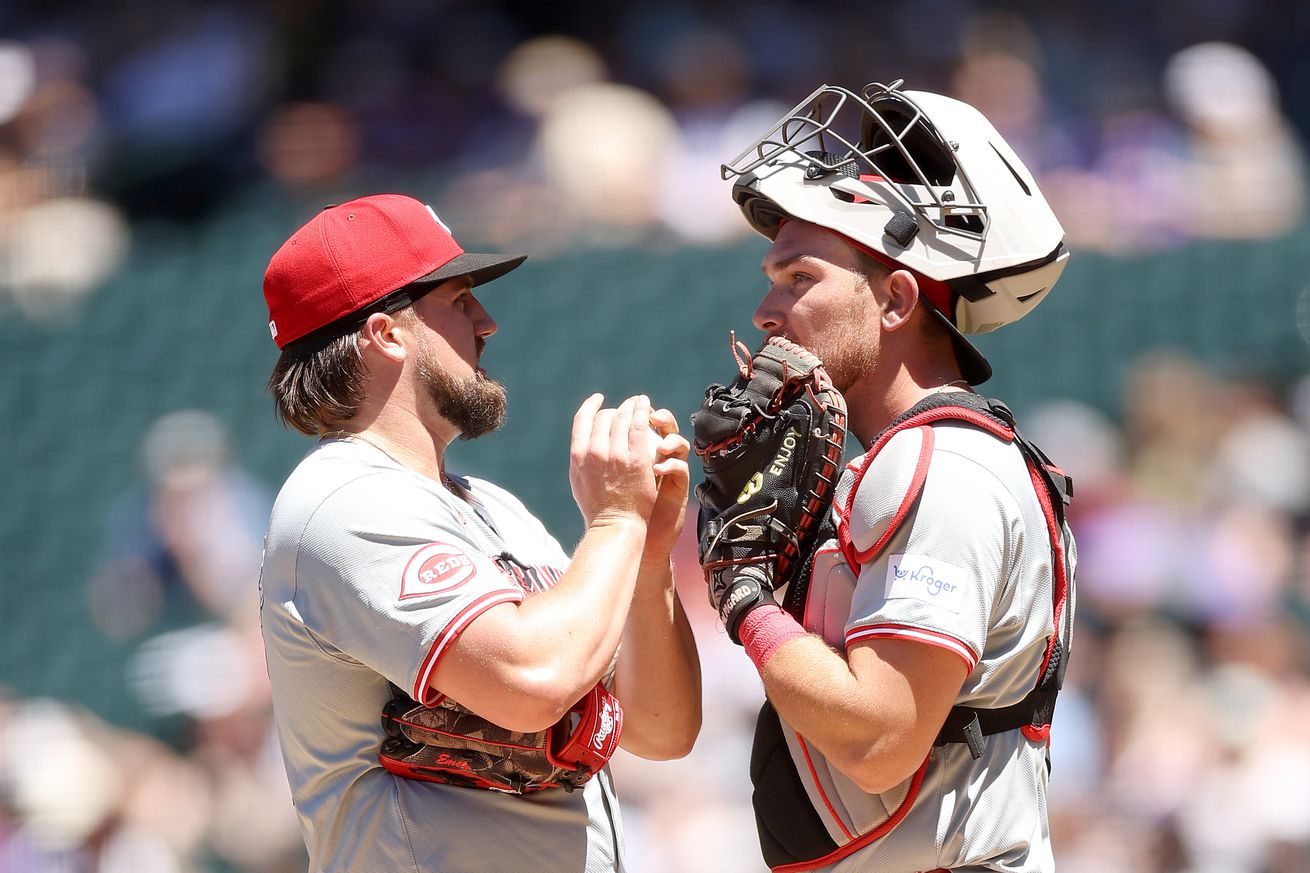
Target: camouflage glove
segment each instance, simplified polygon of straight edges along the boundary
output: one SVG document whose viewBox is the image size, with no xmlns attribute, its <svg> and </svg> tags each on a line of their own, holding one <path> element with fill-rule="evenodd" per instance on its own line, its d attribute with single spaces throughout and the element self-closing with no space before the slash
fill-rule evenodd
<svg viewBox="0 0 1310 873">
<path fill-rule="evenodd" d="M 421 705 L 392 685 L 392 699 L 383 707 L 382 724 L 387 736 L 379 751 L 380 764 L 388 771 L 404 778 L 521 794 L 559 787 L 571 793 L 600 771 L 617 750 L 623 724 L 623 712 L 618 700 L 599 683 L 572 707 L 559 722 L 546 730 L 530 733 L 505 729 L 484 719 L 444 697 L 430 705 Z"/>
</svg>

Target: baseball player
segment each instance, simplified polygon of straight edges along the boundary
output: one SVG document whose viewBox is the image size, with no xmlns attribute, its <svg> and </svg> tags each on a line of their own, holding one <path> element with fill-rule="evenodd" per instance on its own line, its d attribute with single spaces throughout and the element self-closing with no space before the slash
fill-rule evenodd
<svg viewBox="0 0 1310 873">
<path fill-rule="evenodd" d="M 713 605 L 761 672 L 768 699 L 757 726 L 751 770 L 763 858 L 775 871 L 1048 871 L 1055 869 L 1046 814 L 1051 713 L 1069 653 L 1076 546 L 1064 519 L 1070 481 L 1018 431 L 1008 408 L 971 390 L 991 377 L 990 365 L 964 335 L 998 328 L 1025 316 L 1048 293 L 1067 261 L 1062 229 L 1020 159 L 980 112 L 946 96 L 900 89 L 900 83 L 854 91 L 824 85 L 723 169 L 744 216 L 771 244 L 762 265 L 768 287 L 753 322 L 769 339 L 732 388 L 713 386 L 694 422 L 696 450 L 708 462 L 701 497 L 701 553 Z M 825 444 L 844 438 L 847 425 L 862 449 L 830 490 L 793 471 L 830 454 Z M 716 480 L 755 435 L 790 417 L 787 440 L 769 447 L 743 486 Z M 804 515 L 787 515 L 789 493 L 814 506 L 827 492 L 832 505 L 807 549 Z M 739 436 L 724 440 L 713 428 L 725 421 L 741 422 Z M 790 475 L 787 489 L 769 484 Z"/>
<path fill-rule="evenodd" d="M 288 477 L 271 512 L 261 580 L 261 620 L 281 747 L 313 871 L 622 871 L 622 825 L 606 762 L 618 746 L 656 760 L 686 755 L 699 729 L 699 674 L 694 642 L 673 585 L 669 553 L 681 527 L 686 498 L 688 445 L 668 410 L 654 410 L 643 395 L 606 409 L 599 394 L 584 400 L 574 418 L 569 475 L 587 529 L 571 557 L 515 496 L 489 482 L 446 469 L 445 449 L 453 439 L 478 437 L 501 424 L 505 391 L 479 367 L 480 352 L 497 327 L 473 291 L 519 266 L 525 258 L 464 252 L 432 208 L 402 195 L 376 195 L 327 208 L 294 233 L 272 256 L 263 283 L 272 332 L 281 354 L 268 383 L 280 417 L 318 442 Z"/>
</svg>

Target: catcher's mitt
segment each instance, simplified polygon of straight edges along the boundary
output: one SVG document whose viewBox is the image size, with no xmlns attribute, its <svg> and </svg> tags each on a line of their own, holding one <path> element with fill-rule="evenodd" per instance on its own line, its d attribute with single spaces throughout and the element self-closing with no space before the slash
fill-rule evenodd
<svg viewBox="0 0 1310 873">
<path fill-rule="evenodd" d="M 704 480 L 694 489 L 699 503 L 699 553 L 711 600 L 733 641 L 739 643 L 738 626 L 748 612 L 773 598 L 771 592 L 793 581 L 814 541 L 821 520 L 828 511 L 843 455 L 846 430 L 846 404 L 815 355 L 783 337 L 769 337 L 753 357 L 743 360 L 744 347 L 731 337 L 740 375 L 729 386 L 709 385 L 701 409 L 692 415 L 694 449 L 704 468 Z"/>
</svg>

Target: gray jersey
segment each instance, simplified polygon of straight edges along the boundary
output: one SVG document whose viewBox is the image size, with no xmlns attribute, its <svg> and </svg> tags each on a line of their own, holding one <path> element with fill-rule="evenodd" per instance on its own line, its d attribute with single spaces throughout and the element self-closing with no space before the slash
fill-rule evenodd
<svg viewBox="0 0 1310 873">
<path fill-rule="evenodd" d="M 863 458 L 848 466 L 833 504 L 851 537 L 845 555 L 835 542 L 819 556 L 808 595 L 804 624 L 840 650 L 864 640 L 899 639 L 937 646 L 958 656 L 968 672 L 955 704 L 992 709 L 1018 703 L 1033 688 L 1042 669 L 1054 623 L 1052 554 L 1046 521 L 1019 448 L 967 424 L 941 423 L 896 433 L 869 464 Z M 986 737 L 982 757 L 975 761 L 963 743 L 935 748 L 916 776 L 884 795 L 870 795 L 860 789 L 784 723 L 785 736 L 810 801 L 839 849 L 823 863 L 804 868 L 849 873 L 902 873 L 943 868 L 960 871 L 1051 871 L 1054 867 L 1046 817 L 1047 749 L 1044 738 L 1030 738 L 1018 729 Z M 1071 571 L 1076 555 L 1067 528 L 1063 534 Z M 907 497 L 917 476 L 924 482 L 917 501 Z M 1071 598 L 1061 624 L 1072 619 Z"/>
<path fill-rule="evenodd" d="M 567 554 L 515 497 L 483 480 L 463 479 L 472 500 L 466 501 L 358 439 L 323 442 L 302 461 L 279 493 L 270 521 L 261 580 L 261 619 L 278 732 L 294 801 L 314 870 L 365 873 L 531 870 L 587 873 L 621 870 L 621 825 L 608 771 L 595 777 L 580 791 L 546 790 L 526 796 L 400 778 L 382 769 L 377 755 L 384 736 L 379 717 L 393 684 L 420 701 L 430 701 L 429 679 L 454 638 L 483 611 L 555 584 L 568 564 Z"/>
</svg>

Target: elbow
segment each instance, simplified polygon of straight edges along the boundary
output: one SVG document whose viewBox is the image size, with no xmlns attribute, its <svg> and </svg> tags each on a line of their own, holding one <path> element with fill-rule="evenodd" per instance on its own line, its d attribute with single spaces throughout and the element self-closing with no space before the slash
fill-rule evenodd
<svg viewBox="0 0 1310 873">
<path fill-rule="evenodd" d="M 899 786 L 915 774 L 924 761 L 925 755 L 918 755 L 907 749 L 879 749 L 875 746 L 846 754 L 831 762 L 864 792 L 874 795 L 882 794 Z"/>
<path fill-rule="evenodd" d="M 655 761 L 667 761 L 685 758 L 692 751 L 701 727 L 700 716 L 697 712 L 692 720 L 676 729 L 649 731 L 639 733 L 635 731 L 627 732 L 621 743 L 624 750 L 645 759 Z"/>
<path fill-rule="evenodd" d="M 502 725 L 510 730 L 526 733 L 537 733 L 546 731 L 559 722 L 563 714 L 552 708 L 524 708 L 521 713 L 513 715 L 506 719 Z"/>
<path fill-rule="evenodd" d="M 506 729 L 527 733 L 533 733 L 547 730 L 564 718 L 582 694 L 573 682 L 540 673 L 534 675 L 521 675 L 505 683 L 494 704 L 494 712 L 478 712 L 485 718 Z"/>
<path fill-rule="evenodd" d="M 689 724 L 684 731 L 672 738 L 662 750 L 662 755 L 655 760 L 675 760 L 684 758 L 689 755 L 693 748 L 701 727 L 700 714 L 697 713 L 693 723 Z"/>
<path fill-rule="evenodd" d="M 666 744 L 659 751 L 657 755 L 650 759 L 654 760 L 665 761 L 682 759 L 689 755 L 692 750 L 699 731 L 696 731 L 676 741 L 672 741 Z"/>
<path fill-rule="evenodd" d="M 691 752 L 695 741 L 695 735 L 683 739 L 666 737 L 653 738 L 647 737 L 633 738 L 625 734 L 619 746 L 629 753 L 646 760 L 655 761 L 669 761 L 684 758 Z"/>
<path fill-rule="evenodd" d="M 626 713 L 620 745 L 630 753 L 647 760 L 664 761 L 684 758 L 692 751 L 702 726 L 702 709 L 699 697 L 689 697 L 658 708 L 638 708 Z"/>
<path fill-rule="evenodd" d="M 639 752 L 623 745 L 624 750 L 646 760 L 655 761 L 671 761 L 685 758 L 690 752 L 693 744 L 689 744 L 677 746 L 667 745 L 661 748 L 642 748 Z"/>
<path fill-rule="evenodd" d="M 477 713 L 490 722 L 508 730 L 526 733 L 536 733 L 548 729 L 560 720 L 567 709 L 559 710 L 549 702 L 520 697 L 494 709 Z"/>
</svg>

